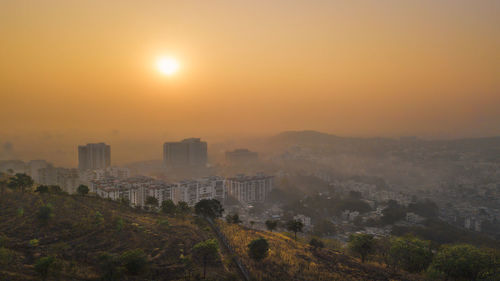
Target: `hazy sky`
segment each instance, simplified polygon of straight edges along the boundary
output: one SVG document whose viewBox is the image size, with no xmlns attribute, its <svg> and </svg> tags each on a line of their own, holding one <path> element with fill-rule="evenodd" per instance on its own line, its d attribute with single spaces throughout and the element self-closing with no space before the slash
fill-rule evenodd
<svg viewBox="0 0 500 281">
<path fill-rule="evenodd" d="M 63 164 L 76 164 L 76 144 L 102 140 L 112 144 L 113 157 L 117 162 L 138 159 L 160 158 L 161 142 L 188 136 L 198 136 L 211 140 L 237 136 L 267 135 L 286 130 L 314 129 L 340 135 L 373 136 L 419 135 L 429 137 L 500 136 L 500 1 L 496 0 L 320 1 L 278 0 L 254 1 L 201 1 L 71 0 L 51 1 L 0 0 L 0 143 L 12 142 L 16 155 L 23 158 L 53 157 Z M 180 72 L 171 77 L 161 76 L 155 68 L 155 60 L 162 55 L 175 57 L 181 64 Z"/>
</svg>

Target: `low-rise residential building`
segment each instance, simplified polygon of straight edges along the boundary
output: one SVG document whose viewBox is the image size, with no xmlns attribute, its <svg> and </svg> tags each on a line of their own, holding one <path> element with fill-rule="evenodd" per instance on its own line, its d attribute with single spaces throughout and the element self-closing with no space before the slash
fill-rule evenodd
<svg viewBox="0 0 500 281">
<path fill-rule="evenodd" d="M 237 175 L 239 176 L 226 179 L 226 189 L 228 194 L 234 197 L 241 202 L 245 203 L 262 202 L 268 198 L 269 194 L 273 188 L 273 183 L 274 177 L 272 176 L 262 174 L 258 174 L 254 176 Z"/>
</svg>

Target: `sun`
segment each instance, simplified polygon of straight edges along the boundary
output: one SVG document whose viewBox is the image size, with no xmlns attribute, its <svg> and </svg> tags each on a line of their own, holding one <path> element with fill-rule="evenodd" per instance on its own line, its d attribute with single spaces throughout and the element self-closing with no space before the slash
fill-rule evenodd
<svg viewBox="0 0 500 281">
<path fill-rule="evenodd" d="M 161 57 L 156 61 L 156 65 L 159 72 L 164 75 L 169 76 L 173 75 L 178 72 L 179 68 L 179 63 L 175 58 L 169 57 Z"/>
</svg>

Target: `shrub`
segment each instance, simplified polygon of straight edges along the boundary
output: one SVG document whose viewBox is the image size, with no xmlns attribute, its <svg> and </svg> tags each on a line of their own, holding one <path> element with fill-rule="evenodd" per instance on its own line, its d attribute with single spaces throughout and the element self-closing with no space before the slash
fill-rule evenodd
<svg viewBox="0 0 500 281">
<path fill-rule="evenodd" d="M 84 196 L 88 194 L 89 192 L 89 188 L 85 185 L 79 185 L 77 188 L 77 193 L 82 196 Z"/>
<path fill-rule="evenodd" d="M 53 211 L 53 207 L 51 204 L 47 204 L 42 206 L 41 206 L 38 211 L 37 216 L 38 220 L 43 224 L 45 224 L 54 216 Z"/>
<path fill-rule="evenodd" d="M 268 254 L 269 249 L 269 245 L 266 239 L 262 238 L 261 238 L 251 241 L 248 245 L 248 253 L 251 258 L 257 261 L 259 261 L 265 258 Z"/>
<path fill-rule="evenodd" d="M 143 251 L 144 250 L 138 249 L 134 250 L 130 250 L 125 252 L 121 255 L 120 259 L 127 272 L 131 275 L 137 275 L 143 273 L 146 269 L 147 265 L 147 261 L 146 256 Z"/>
</svg>

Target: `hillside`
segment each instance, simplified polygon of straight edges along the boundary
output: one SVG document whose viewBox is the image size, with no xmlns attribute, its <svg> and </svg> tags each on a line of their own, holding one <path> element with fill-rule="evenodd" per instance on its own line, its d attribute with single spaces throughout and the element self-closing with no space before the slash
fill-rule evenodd
<svg viewBox="0 0 500 281">
<path fill-rule="evenodd" d="M 308 245 L 294 240 L 282 234 L 265 231 L 252 230 L 238 225 L 225 223 L 220 221 L 218 225 L 243 263 L 247 266 L 252 276 L 258 280 L 341 280 L 346 281 L 353 280 L 422 280 L 417 276 L 411 276 L 404 274 L 396 273 L 385 268 L 374 264 L 362 264 L 357 260 L 340 252 L 330 249 L 313 249 Z M 258 238 L 265 238 L 269 243 L 269 255 L 262 262 L 255 262 L 248 256 L 247 249 L 247 245 L 253 240 Z"/>
<path fill-rule="evenodd" d="M 199 280 L 202 272 L 201 265 L 181 257 L 189 257 L 195 244 L 217 236 L 206 222 L 190 215 L 183 217 L 168 217 L 164 215 L 135 209 L 119 203 L 92 197 L 73 196 L 65 195 L 10 192 L 0 198 L 0 280 L 40 280 L 35 265 L 42 257 L 55 257 L 58 261 L 57 274 L 49 274 L 49 280 Z M 419 280 L 399 273 L 394 273 L 376 264 L 362 264 L 357 260 L 340 252 L 329 249 L 314 249 L 303 243 L 297 242 L 282 234 L 253 230 L 219 221 L 217 225 L 229 240 L 237 257 L 248 269 L 255 280 Z M 102 257 L 103 252 L 119 257 L 128 251 L 138 249 L 143 251 L 147 266 L 143 271 L 133 274 L 122 270 L 118 279 L 104 279 L 106 272 L 103 268 L 106 264 Z M 237 280 L 241 278 L 232 260 L 232 256 L 220 243 L 221 258 L 207 268 L 207 280 Z M 256 263 L 247 256 L 247 243 L 258 237 L 264 237 L 270 242 L 270 254 L 266 259 Z M 52 207 L 53 214 L 44 224 L 39 211 L 49 203 Z M 169 226 L 164 224 L 167 219 Z"/>
<path fill-rule="evenodd" d="M 59 280 L 99 280 L 103 274 L 100 268 L 103 264 L 99 257 L 102 251 L 119 256 L 129 250 L 142 249 L 147 259 L 147 270 L 137 275 L 126 274 L 118 280 L 184 280 L 187 275 L 195 276 L 200 273 L 200 266 L 183 263 L 180 258 L 181 253 L 188 256 L 196 243 L 212 238 L 212 234 L 208 228 L 198 226 L 192 217 L 187 219 L 167 217 L 163 215 L 143 212 L 118 203 L 97 198 L 62 195 L 41 195 L 30 193 L 22 194 L 17 192 L 3 195 L 0 199 L 0 236 L 5 250 L 1 252 L 10 254 L 0 254 L 0 280 L 40 280 L 34 268 L 35 263 L 40 257 L 55 256 L 60 262 Z M 232 279 L 236 274 L 230 263 L 225 262 L 226 257 L 207 270 L 207 276 L 214 280 Z M 38 214 L 40 207 L 46 204 L 53 204 L 53 216 L 45 225 L 41 224 Z M 170 226 L 164 225 L 167 218 Z"/>
</svg>

